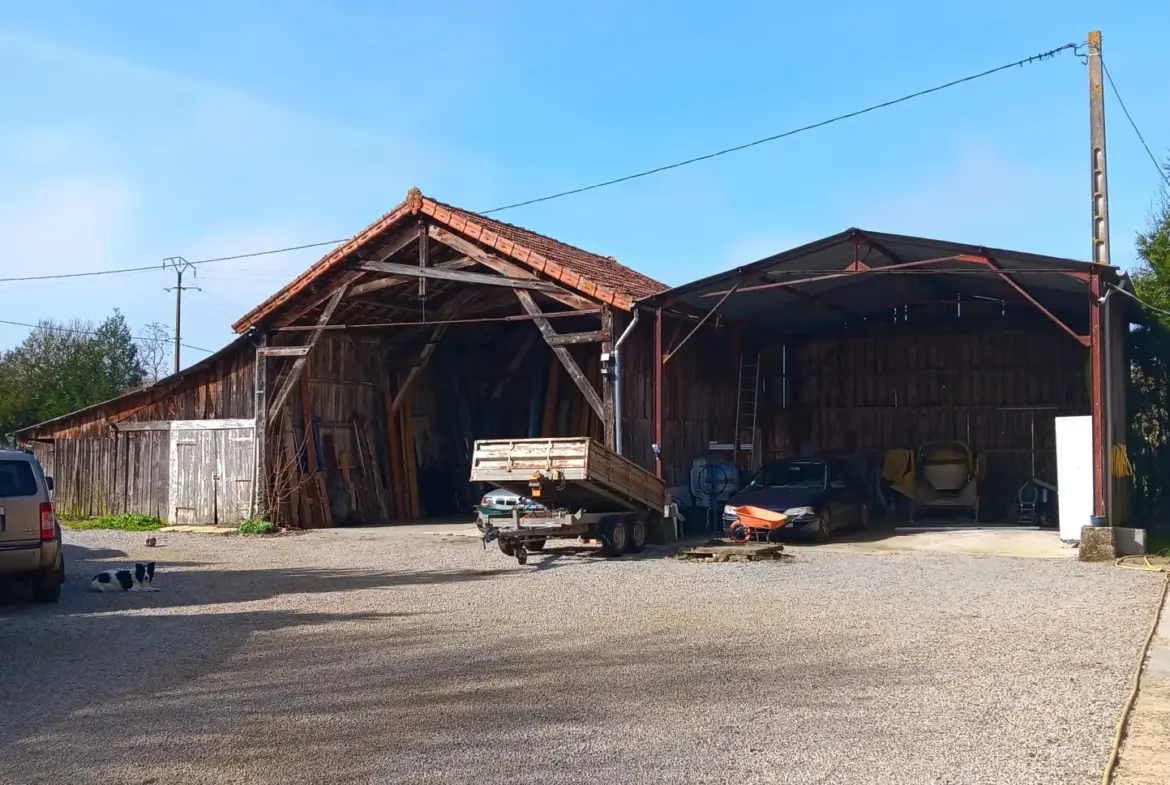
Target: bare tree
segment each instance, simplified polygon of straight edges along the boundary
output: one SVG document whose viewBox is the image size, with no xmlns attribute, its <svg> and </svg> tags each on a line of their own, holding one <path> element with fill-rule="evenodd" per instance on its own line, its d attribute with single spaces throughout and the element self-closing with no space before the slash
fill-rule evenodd
<svg viewBox="0 0 1170 785">
<path fill-rule="evenodd" d="M 149 385 L 165 377 L 170 370 L 173 347 L 173 334 L 168 326 L 158 322 L 153 322 L 144 326 L 137 341 L 138 347 L 138 355 L 146 375 L 145 384 Z"/>
</svg>

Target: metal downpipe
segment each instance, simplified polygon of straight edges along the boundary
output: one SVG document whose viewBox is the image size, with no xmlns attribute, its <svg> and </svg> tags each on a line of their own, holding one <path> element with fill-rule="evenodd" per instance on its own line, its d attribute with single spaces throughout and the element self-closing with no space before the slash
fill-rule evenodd
<svg viewBox="0 0 1170 785">
<path fill-rule="evenodd" d="M 619 455 L 623 454 L 622 437 L 622 373 L 620 361 L 620 349 L 622 345 L 632 333 L 639 320 L 641 310 L 634 308 L 632 320 L 615 343 L 612 350 L 612 360 L 614 395 L 614 433 L 616 450 Z"/>
</svg>

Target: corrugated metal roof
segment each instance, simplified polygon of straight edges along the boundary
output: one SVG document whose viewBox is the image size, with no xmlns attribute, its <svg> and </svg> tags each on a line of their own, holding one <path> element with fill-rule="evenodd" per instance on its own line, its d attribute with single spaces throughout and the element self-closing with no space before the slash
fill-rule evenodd
<svg viewBox="0 0 1170 785">
<path fill-rule="evenodd" d="M 1082 261 L 925 238 L 868 231 L 854 228 L 666 291 L 638 301 L 649 307 L 679 307 L 703 313 L 712 309 L 734 285 L 740 288 L 718 307 L 719 314 L 792 335 L 811 335 L 882 314 L 913 301 L 982 298 L 1028 303 L 1012 285 L 981 260 L 990 259 L 1031 297 L 1070 326 L 1087 333 L 1088 305 L 1087 273 L 1100 267 Z M 1128 278 L 1117 267 L 1105 268 L 1106 281 L 1128 285 Z"/>
<path fill-rule="evenodd" d="M 508 224 L 425 197 L 416 189 L 412 189 L 405 200 L 350 240 L 334 249 L 290 283 L 232 325 L 236 333 L 243 333 L 273 313 L 331 270 L 341 267 L 356 254 L 407 218 L 421 213 L 476 242 L 486 246 L 539 273 L 555 280 L 591 299 L 629 311 L 636 300 L 665 290 L 666 286 L 622 265 L 611 257 L 603 257 L 526 229 Z"/>
</svg>

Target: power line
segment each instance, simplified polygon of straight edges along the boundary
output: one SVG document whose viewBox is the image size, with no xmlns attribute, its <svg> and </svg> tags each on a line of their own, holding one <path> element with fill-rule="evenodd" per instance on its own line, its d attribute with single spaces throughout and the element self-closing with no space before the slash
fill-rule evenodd
<svg viewBox="0 0 1170 785">
<path fill-rule="evenodd" d="M 1170 187 L 1170 176 L 1164 168 L 1158 162 L 1137 125 L 1130 114 L 1118 90 L 1105 61 L 1102 56 L 1102 65 L 1112 91 L 1131 126 L 1145 150 L 1159 175 L 1166 185 Z"/>
<path fill-rule="evenodd" d="M 1112 290 L 1125 295 L 1133 299 L 1143 306 L 1149 309 L 1165 316 L 1170 316 L 1170 311 L 1157 307 L 1143 300 L 1133 293 L 1120 287 L 1110 284 Z"/>
<path fill-rule="evenodd" d="M 0 278 L 0 283 L 42 280 L 53 280 L 150 271 L 165 269 L 165 265 L 161 263 L 156 265 L 108 270 L 29 276 Z M 337 245 L 350 239 L 346 239 L 320 242 L 248 253 L 191 261 L 191 265 L 198 265 L 270 255 L 330 245 Z"/>
<path fill-rule="evenodd" d="M 478 214 L 485 215 L 543 202 L 602 188 L 708 160 L 823 127 L 905 102 L 1017 67 L 1054 58 L 1066 50 L 1076 50 L 1077 46 L 1070 43 L 1035 55 L 900 97 L 811 124 L 746 143 L 698 156 L 689 159 L 601 182 L 486 210 Z M 102 271 L 0 278 L 0 283 L 42 280 L 52 280 L 149 271 L 163 269 L 162 264 Z M 343 239 L 193 261 L 194 265 L 256 257 L 343 243 L 351 238 Z"/>
<path fill-rule="evenodd" d="M 43 329 L 74 334 L 87 335 L 92 335 L 97 330 L 81 330 L 48 324 L 32 324 L 0 319 L 0 324 L 10 325 L 36 329 Z M 213 355 L 214 351 L 184 343 L 180 346 Z M 159 339 L 134 336 L 130 336 L 132 340 L 141 341 L 153 342 Z"/>
<path fill-rule="evenodd" d="M 861 109 L 753 141 L 666 165 L 586 186 L 506 205 L 480 212 L 484 215 L 561 198 L 625 182 L 722 156 L 826 126 L 908 101 L 998 73 L 1005 70 L 1052 58 L 1067 50 L 1076 50 L 1076 45 L 1070 43 L 1039 54 L 906 95 Z"/>
</svg>

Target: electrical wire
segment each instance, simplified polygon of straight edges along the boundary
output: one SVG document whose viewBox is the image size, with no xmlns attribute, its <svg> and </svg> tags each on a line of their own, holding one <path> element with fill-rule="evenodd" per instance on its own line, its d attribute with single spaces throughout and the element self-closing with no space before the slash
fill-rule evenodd
<svg viewBox="0 0 1170 785">
<path fill-rule="evenodd" d="M 0 278 L 0 283 L 42 280 L 54 280 L 140 272 L 166 269 L 162 263 L 154 265 L 128 268 L 70 273 L 15 277 Z M 340 240 L 325 241 L 301 245 L 233 255 L 199 260 L 188 262 L 192 265 L 200 265 L 283 253 L 314 248 L 329 245 L 337 245 L 347 241 L 351 238 L 347 238 Z"/>
<path fill-rule="evenodd" d="M 1106 63 L 1101 56 L 1102 66 L 1112 91 L 1131 126 L 1160 177 L 1166 185 L 1170 187 L 1170 175 L 1164 167 L 1159 164 L 1126 106 L 1118 90 Z"/>
<path fill-rule="evenodd" d="M 691 158 L 605 181 L 544 196 L 480 211 L 481 216 L 553 200 L 610 186 L 719 157 L 823 127 L 902 103 L 1014 68 L 1054 58 L 1065 51 L 1076 51 L 1077 45 L 1070 43 L 1032 56 L 857 110 L 749 142 Z M 42 280 L 54 280 L 126 273 L 132 273 L 163 269 L 162 264 L 112 270 L 0 278 L 0 283 Z M 343 243 L 351 238 L 342 239 L 249 253 L 191 261 L 192 266 L 275 254 Z"/>
<path fill-rule="evenodd" d="M 36 329 L 44 329 L 59 332 L 84 335 L 92 335 L 97 330 L 81 330 L 53 325 L 47 324 L 32 324 L 0 319 L 0 324 L 10 325 Z M 195 350 L 213 355 L 214 351 L 180 342 L 180 346 L 186 348 Z M 147 338 L 135 336 L 131 336 L 131 340 L 152 342 L 158 340 L 154 338 Z"/>
<path fill-rule="evenodd" d="M 1135 294 L 1110 283 L 1110 288 L 1115 291 L 1125 295 L 1133 299 L 1143 306 L 1162 315 L 1170 316 L 1170 311 L 1155 306 L 1141 299 Z"/>
<path fill-rule="evenodd" d="M 1002 71 L 1036 62 L 1054 58 L 1064 51 L 1076 51 L 1077 45 L 1070 43 L 1045 52 L 932 87 L 824 120 L 763 138 L 710 153 L 613 179 L 528 200 L 505 205 L 479 212 L 485 215 L 548 201 L 613 185 L 644 177 L 733 153 L 843 121 L 992 75 Z"/>
</svg>

